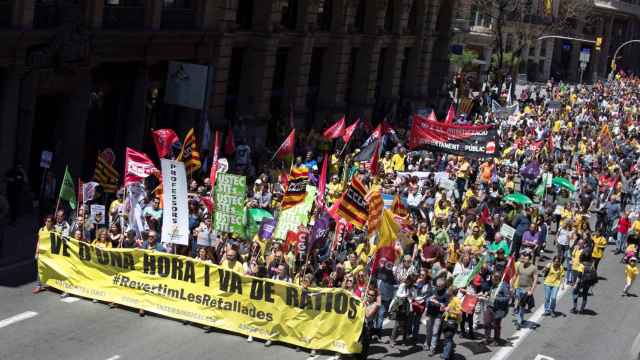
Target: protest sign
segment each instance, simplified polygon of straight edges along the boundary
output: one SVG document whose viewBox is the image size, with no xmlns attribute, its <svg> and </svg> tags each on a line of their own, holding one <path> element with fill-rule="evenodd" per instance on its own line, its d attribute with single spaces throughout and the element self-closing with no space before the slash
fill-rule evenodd
<svg viewBox="0 0 640 360">
<path fill-rule="evenodd" d="M 169 317 L 201 324 L 245 335 L 282 342 L 302 347 L 348 354 L 360 352 L 362 347 L 358 341 L 363 327 L 365 309 L 360 300 L 347 290 L 326 288 L 303 288 L 297 285 L 285 282 L 248 276 L 225 269 L 213 264 L 181 256 L 139 249 L 101 249 L 52 232 L 51 236 L 40 240 L 38 251 L 38 272 L 43 284 L 75 295 L 143 310 Z"/>
<path fill-rule="evenodd" d="M 216 231 L 236 233 L 244 237 L 244 220 L 245 210 L 244 210 L 246 194 L 246 180 L 244 176 L 235 175 L 226 173 L 219 173 L 216 180 L 215 191 L 215 201 L 214 228 Z"/>
<path fill-rule="evenodd" d="M 512 227 L 506 224 L 503 224 L 500 229 L 500 232 L 503 236 L 504 237 L 509 240 L 513 240 L 514 235 L 516 230 Z"/>
<path fill-rule="evenodd" d="M 162 237 L 162 242 L 183 245 L 189 245 L 189 240 L 188 207 L 187 200 L 187 181 L 186 177 L 185 166 L 183 162 L 166 159 L 161 159 L 163 188 L 163 201 L 164 205 L 163 212 Z"/>
<path fill-rule="evenodd" d="M 497 128 L 493 125 L 471 125 L 447 124 L 426 119 L 416 119 L 413 124 L 411 130 L 408 143 L 408 147 L 413 150 L 418 149 L 422 149 L 465 156 L 465 157 L 476 158 L 494 157 L 498 155 L 497 146 L 498 137 Z"/>
<path fill-rule="evenodd" d="M 285 239 L 288 231 L 296 231 L 299 225 L 307 225 L 309 221 L 309 213 L 316 195 L 317 190 L 315 186 L 307 185 L 306 189 L 307 194 L 303 202 L 285 210 L 280 213 L 278 221 L 273 237 L 276 239 Z"/>
<path fill-rule="evenodd" d="M 261 239 L 266 240 L 271 239 L 272 236 L 276 226 L 276 220 L 272 218 L 263 218 L 259 229 L 258 234 Z"/>
<path fill-rule="evenodd" d="M 90 218 L 92 223 L 94 224 L 98 224 L 100 225 L 105 224 L 105 205 L 93 204 L 90 207 Z"/>
</svg>

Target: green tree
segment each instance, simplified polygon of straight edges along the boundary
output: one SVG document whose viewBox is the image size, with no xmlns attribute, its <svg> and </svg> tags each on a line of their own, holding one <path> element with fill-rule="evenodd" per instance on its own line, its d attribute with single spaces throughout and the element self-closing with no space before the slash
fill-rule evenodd
<svg viewBox="0 0 640 360">
<path fill-rule="evenodd" d="M 459 54 L 450 54 L 450 62 L 456 66 L 458 70 L 464 72 L 468 70 L 470 66 L 474 61 L 478 59 L 478 54 L 472 51 L 464 50 L 462 54 L 458 55 Z"/>
</svg>

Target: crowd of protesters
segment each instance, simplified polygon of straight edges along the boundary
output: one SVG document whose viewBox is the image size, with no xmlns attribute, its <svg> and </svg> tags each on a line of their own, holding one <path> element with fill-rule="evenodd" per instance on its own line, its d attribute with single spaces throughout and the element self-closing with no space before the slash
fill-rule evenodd
<svg viewBox="0 0 640 360">
<path fill-rule="evenodd" d="M 407 149 L 406 145 L 411 119 L 397 119 L 387 124 L 393 131 L 384 141 L 377 174 L 370 174 L 371 163 L 357 162 L 358 147 L 325 140 L 319 130 L 298 135 L 294 168 L 308 168 L 310 184 L 317 185 L 324 151 L 329 152 L 325 205 L 330 206 L 341 197 L 352 176 L 360 176 L 366 184 L 379 183 L 386 198 L 397 199 L 385 207 L 406 209 L 401 235 L 395 244 L 396 258 L 376 262 L 379 268 L 371 269 L 377 247 L 364 230 L 352 229 L 343 237 L 336 239 L 333 225 L 327 239 L 303 257 L 281 240 L 252 239 L 236 233 L 217 233 L 212 230 L 211 205 L 201 199 L 210 197 L 209 179 L 194 176 L 189 185 L 189 224 L 192 245 L 171 247 L 160 238 L 163 215 L 160 200 L 149 190 L 144 204 L 145 232 L 127 231 L 122 189 L 107 208 L 107 227 L 97 227 L 89 221 L 86 207 L 70 212 L 61 209 L 46 220 L 44 231 L 52 230 L 104 248 L 138 248 L 186 255 L 249 275 L 296 283 L 302 286 L 344 288 L 363 299 L 366 310 L 362 344 L 385 342 L 391 346 L 420 345 L 432 356 L 440 352 L 443 359 L 451 359 L 456 335 L 494 346 L 505 346 L 502 323 L 512 315 L 517 329 L 534 325 L 526 321 L 526 314 L 538 302 L 544 305 L 544 316 L 557 316 L 556 299 L 559 290 L 571 286 L 573 299 L 572 313 L 587 312 L 587 295 L 598 280 L 597 270 L 608 245 L 612 245 L 624 266 L 626 285 L 621 294 L 628 295 L 638 272 L 636 266 L 640 233 L 639 125 L 638 121 L 640 78 L 619 75 L 613 80 L 588 87 L 554 84 L 526 89 L 518 98 L 519 109 L 502 117 L 491 110 L 493 101 L 504 104 L 506 96 L 493 92 L 476 98 L 471 113 L 455 118 L 457 124 L 496 124 L 499 130 L 499 156 L 480 160 L 429 151 Z M 231 160 L 230 172 L 248 176 L 247 208 L 265 209 L 277 219 L 286 186 L 282 180 L 283 169 L 292 165 L 275 162 L 254 164 L 244 152 L 240 161 Z M 467 286 L 456 289 L 454 279 L 469 273 L 480 266 Z M 316 204 L 310 213 L 309 229 L 321 214 L 322 208 Z M 534 299 L 536 286 L 544 286 L 544 298 Z M 392 332 L 384 332 L 387 318 L 392 322 Z M 522 195 L 526 201 L 511 200 L 510 195 Z M 211 246 L 197 246 L 206 238 Z M 540 269 L 535 264 L 552 259 Z M 514 232 L 504 234 L 505 225 Z"/>
</svg>

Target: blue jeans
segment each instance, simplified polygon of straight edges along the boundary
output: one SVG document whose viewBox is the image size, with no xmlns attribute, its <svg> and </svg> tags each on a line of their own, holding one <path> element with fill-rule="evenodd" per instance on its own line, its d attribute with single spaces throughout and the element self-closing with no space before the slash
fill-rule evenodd
<svg viewBox="0 0 640 360">
<path fill-rule="evenodd" d="M 550 286 L 548 285 L 544 285 L 544 291 L 545 297 L 544 308 L 546 313 L 550 313 L 555 312 L 557 294 L 559 289 L 559 287 Z"/>
<path fill-rule="evenodd" d="M 620 252 L 625 252 L 626 250 L 627 244 L 627 234 L 623 234 L 619 232 L 617 233 L 616 242 L 616 249 Z"/>
<path fill-rule="evenodd" d="M 517 303 L 515 310 L 517 318 L 518 324 L 522 326 L 524 322 L 524 310 L 525 306 L 524 301 L 526 297 L 527 293 L 527 291 L 526 290 L 521 288 L 517 288 L 515 292 L 515 295 Z"/>
<path fill-rule="evenodd" d="M 376 320 L 375 325 L 375 330 L 381 332 L 377 335 L 382 335 L 382 332 L 384 317 L 387 312 L 391 302 L 391 300 L 382 300 L 379 309 Z"/>
<path fill-rule="evenodd" d="M 437 348 L 438 341 L 440 334 L 440 329 L 442 320 L 441 316 L 428 316 L 426 326 L 426 341 L 427 345 L 433 349 Z"/>
<path fill-rule="evenodd" d="M 414 340 L 415 339 L 416 339 L 419 334 L 420 328 L 421 322 L 420 324 L 421 314 L 417 314 L 413 312 L 412 312 L 409 319 L 409 330 Z"/>
</svg>

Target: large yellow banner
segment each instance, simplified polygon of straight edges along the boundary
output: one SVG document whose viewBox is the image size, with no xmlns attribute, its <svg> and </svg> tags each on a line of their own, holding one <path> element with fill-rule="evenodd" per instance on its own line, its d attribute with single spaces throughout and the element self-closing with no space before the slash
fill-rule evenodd
<svg viewBox="0 0 640 360">
<path fill-rule="evenodd" d="M 224 269 L 216 265 L 181 256 L 137 249 L 101 249 L 52 232 L 50 238 L 39 243 L 38 269 L 41 281 L 47 285 L 75 295 L 116 303 L 178 319 L 185 320 L 259 338 L 283 342 L 307 348 L 328 350 L 346 354 L 361 352 L 359 340 L 364 320 L 364 308 L 360 300 L 350 293 L 340 289 L 303 288 L 293 284 L 248 276 Z"/>
</svg>

